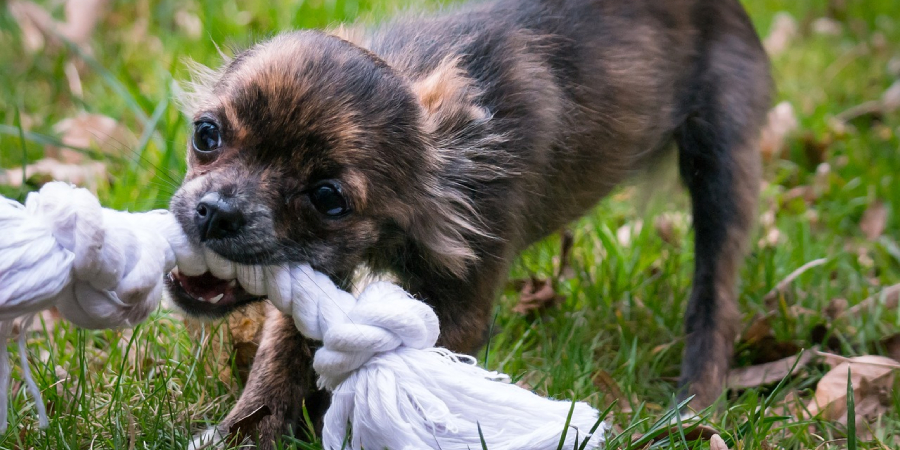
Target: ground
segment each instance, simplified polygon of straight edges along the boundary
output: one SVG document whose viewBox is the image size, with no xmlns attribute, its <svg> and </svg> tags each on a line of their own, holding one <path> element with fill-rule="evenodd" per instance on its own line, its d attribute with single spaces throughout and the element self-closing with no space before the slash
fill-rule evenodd
<svg viewBox="0 0 900 450">
<path fill-rule="evenodd" d="M 776 125 L 798 123 L 784 138 L 775 126 L 766 147 L 759 225 L 739 280 L 744 333 L 733 366 L 749 368 L 751 378 L 763 371 L 757 365 L 815 349 L 825 353 L 797 366 L 793 377 L 727 393 L 718 407 L 704 413 L 704 433 L 675 431 L 656 445 L 665 448 L 706 448 L 711 444 L 695 435 L 717 431 L 730 448 L 897 448 L 900 429 L 900 400 L 890 363 L 854 364 L 854 403 L 841 397 L 830 410 L 810 418 L 804 406 L 834 383 L 846 394 L 846 366 L 826 375 L 842 356 L 897 355 L 899 314 L 888 287 L 900 282 L 900 84 L 900 9 L 894 0 L 764 0 L 744 2 L 772 54 L 777 93 Z M 280 30 L 298 27 L 320 27 L 361 16 L 372 21 L 397 9 L 396 1 L 350 0 L 197 0 L 77 1 L 67 27 L 72 44 L 48 37 L 26 19 L 36 15 L 27 3 L 9 0 L 0 3 L 0 170 L 0 193 L 20 200 L 49 176 L 31 174 L 23 185 L 21 166 L 50 155 L 67 164 L 51 177 L 74 176 L 93 187 L 107 207 L 136 210 L 165 207 L 184 170 L 183 154 L 189 126 L 172 100 L 177 81 L 189 78 L 185 57 L 213 66 L 218 63 L 217 47 L 242 46 Z M 512 271 L 513 279 L 552 280 L 543 292 L 513 282 L 497 306 L 493 340 L 479 360 L 542 394 L 587 401 L 602 409 L 615 402 L 609 415 L 619 434 L 614 448 L 643 448 L 656 421 L 668 418 L 683 345 L 682 316 L 689 290 L 693 256 L 686 197 L 671 169 L 652 183 L 675 195 L 656 196 L 639 181 L 621 189 L 570 228 L 574 243 L 567 257 L 561 258 L 560 236 L 553 236 L 524 253 Z M 14 369 L 9 432 L 0 438 L 0 448 L 71 449 L 80 448 L 181 449 L 195 431 L 224 417 L 240 391 L 237 382 L 216 372 L 219 347 L 199 344 L 175 312 L 162 310 L 133 331 L 84 331 L 48 316 L 28 336 L 28 357 L 50 412 L 50 427 L 39 431 L 33 405 Z M 58 21 L 66 20 L 62 0 L 38 2 Z M 862 420 L 849 427 L 841 409 L 849 404 Z M 225 328 L 209 327 L 202 336 L 227 335 Z M 59 150 L 60 140 L 90 152 Z M 874 295 L 873 308 L 852 309 Z M 537 311 L 520 301 L 537 298 Z M 287 448 L 319 448 L 295 442 Z"/>
</svg>

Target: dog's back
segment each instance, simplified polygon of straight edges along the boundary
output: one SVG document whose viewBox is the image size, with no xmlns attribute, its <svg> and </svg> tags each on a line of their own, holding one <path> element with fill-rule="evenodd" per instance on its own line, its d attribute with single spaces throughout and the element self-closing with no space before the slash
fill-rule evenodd
<svg viewBox="0 0 900 450">
<path fill-rule="evenodd" d="M 752 25 L 738 0 L 623 1 L 619 0 L 505 0 L 465 6 L 434 16 L 400 18 L 380 26 L 362 43 L 396 69 L 414 79 L 459 66 L 474 102 L 491 117 L 488 128 L 503 144 L 479 147 L 479 158 L 492 166 L 484 180 L 472 180 L 471 172 L 446 175 L 491 193 L 483 198 L 503 198 L 496 206 L 506 211 L 516 204 L 523 213 L 521 244 L 533 242 L 582 214 L 613 188 L 668 148 L 677 129 L 697 109 L 710 107 L 702 97 L 731 83 L 735 92 L 727 95 L 749 129 L 758 129 L 769 103 L 768 61 Z"/>
</svg>

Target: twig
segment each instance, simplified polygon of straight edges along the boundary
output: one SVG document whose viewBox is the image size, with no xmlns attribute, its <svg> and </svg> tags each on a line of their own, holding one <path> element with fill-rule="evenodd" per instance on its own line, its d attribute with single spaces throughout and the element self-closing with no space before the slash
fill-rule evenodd
<svg viewBox="0 0 900 450">
<path fill-rule="evenodd" d="M 806 263 L 792 272 L 763 297 L 763 300 L 769 310 L 775 306 L 775 301 L 779 295 L 783 293 L 794 280 L 810 269 L 824 264 L 829 260 L 826 258 L 821 258 Z"/>
</svg>

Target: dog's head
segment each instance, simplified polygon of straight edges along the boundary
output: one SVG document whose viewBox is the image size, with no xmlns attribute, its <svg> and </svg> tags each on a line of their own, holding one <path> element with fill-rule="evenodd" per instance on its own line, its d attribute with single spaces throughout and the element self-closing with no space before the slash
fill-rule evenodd
<svg viewBox="0 0 900 450">
<path fill-rule="evenodd" d="M 319 32 L 304 31 L 281 35 L 238 54 L 217 71 L 200 69 L 185 103 L 194 125 L 188 147 L 188 170 L 183 184 L 171 201 L 171 209 L 193 241 L 229 260 L 246 265 L 305 263 L 334 276 L 346 275 L 379 250 L 410 239 L 428 251 L 430 263 L 452 273 L 461 273 L 474 257 L 464 235 L 477 229 L 460 212 L 467 208 L 467 199 L 456 190 L 446 190 L 440 173 L 445 162 L 435 147 L 435 132 L 452 101 L 440 92 L 458 92 L 460 87 L 431 77 L 416 81 L 405 78 L 372 53 L 345 40 Z M 175 300 L 187 311 L 216 316 L 255 298 L 208 276 L 188 277 L 176 275 L 169 283 Z M 213 305 L 208 298 L 225 290 L 226 295 Z"/>
</svg>

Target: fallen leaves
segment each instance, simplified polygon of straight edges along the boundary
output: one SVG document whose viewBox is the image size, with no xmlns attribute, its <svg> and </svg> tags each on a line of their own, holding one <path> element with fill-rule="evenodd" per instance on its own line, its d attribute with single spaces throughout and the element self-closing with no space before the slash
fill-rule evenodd
<svg viewBox="0 0 900 450">
<path fill-rule="evenodd" d="M 519 292 L 519 298 L 517 303 L 513 306 L 512 311 L 519 314 L 526 315 L 544 310 L 558 305 L 564 300 L 564 296 L 557 294 L 553 285 L 552 280 L 539 278 L 532 276 L 522 282 Z"/>
<path fill-rule="evenodd" d="M 0 175 L 0 183 L 19 188 L 25 182 L 38 186 L 50 181 L 63 181 L 87 188 L 93 192 L 97 192 L 98 180 L 109 178 L 104 163 L 96 161 L 87 162 L 82 164 L 67 164 L 51 158 L 44 158 L 22 168 L 9 169 Z"/>
<path fill-rule="evenodd" d="M 882 201 L 877 201 L 868 206 L 860 221 L 860 229 L 864 235 L 868 240 L 873 241 L 882 235 L 885 229 L 887 221 L 887 209 Z"/>
<path fill-rule="evenodd" d="M 798 26 L 793 16 L 785 12 L 780 12 L 775 15 L 772 27 L 769 35 L 764 39 L 763 44 L 767 52 L 771 55 L 775 55 L 781 53 L 788 48 L 791 43 L 798 33 Z"/>
<path fill-rule="evenodd" d="M 817 384 L 814 397 L 806 406 L 808 417 L 818 416 L 825 419 L 848 425 L 848 370 L 855 404 L 855 421 L 857 433 L 863 438 L 868 438 L 868 432 L 864 422 L 876 419 L 889 410 L 892 402 L 890 393 L 892 388 L 896 371 L 900 369 L 900 363 L 890 358 L 881 356 L 868 355 L 851 358 L 834 358 L 842 361 L 831 369 Z"/>
<path fill-rule="evenodd" d="M 714 434 L 710 439 L 710 450 L 730 450 L 726 444 L 719 434 Z"/>
<path fill-rule="evenodd" d="M 610 373 L 602 369 L 596 372 L 592 378 L 592 382 L 597 389 L 617 402 L 616 405 L 620 412 L 627 413 L 633 412 L 632 405 L 632 401 L 622 390 Z"/>
<path fill-rule="evenodd" d="M 211 325 L 206 322 L 185 315 L 183 322 L 194 340 L 217 356 L 206 361 L 209 365 L 206 369 L 208 373 L 216 374 L 220 381 L 227 384 L 233 383 L 237 377 L 242 383 L 246 383 L 253 360 L 258 349 L 262 333 L 263 324 L 268 306 L 266 302 L 258 302 L 246 306 L 230 315 L 222 321 Z"/>
<path fill-rule="evenodd" d="M 61 147 L 47 146 L 44 151 L 47 157 L 24 167 L 19 167 L 0 171 L 0 183 L 14 187 L 19 187 L 24 183 L 38 186 L 53 180 L 64 181 L 87 188 L 93 192 L 97 191 L 99 185 L 109 179 L 109 174 L 105 163 L 88 159 L 84 153 L 84 149 L 96 149 L 106 155 L 113 155 L 129 150 L 136 140 L 133 134 L 114 119 L 98 114 L 80 113 L 74 117 L 62 120 L 54 126 L 54 131 L 60 134 Z"/>
<path fill-rule="evenodd" d="M 838 123 L 838 125 L 861 118 L 866 118 L 879 119 L 884 115 L 895 111 L 900 110 L 900 81 L 895 81 L 882 95 L 880 99 L 876 100 L 871 100 L 850 108 L 836 115 L 835 119 Z"/>
<path fill-rule="evenodd" d="M 788 102 L 784 101 L 775 106 L 767 115 L 767 122 L 762 130 L 760 140 L 760 149 L 762 156 L 765 161 L 771 161 L 777 159 L 781 154 L 786 146 L 786 141 L 790 134 L 799 128 L 799 122 L 796 116 L 793 106 Z"/>
<path fill-rule="evenodd" d="M 29 1 L 16 0 L 8 2 L 8 9 L 22 31 L 26 50 L 35 53 L 41 51 L 47 46 L 58 48 L 62 46 L 61 38 L 69 41 L 85 50 L 89 51 L 88 43 L 105 9 L 108 0 L 68 0 L 65 4 L 65 21 L 61 22 L 55 20 L 50 13 L 37 4 Z"/>
<path fill-rule="evenodd" d="M 557 293 L 555 285 L 572 275 L 569 263 L 570 253 L 574 243 L 572 233 L 566 230 L 561 233 L 561 248 L 558 266 L 555 275 L 552 279 L 545 279 L 532 276 L 526 279 L 510 280 L 509 285 L 519 292 L 519 298 L 516 304 L 512 307 L 512 311 L 520 315 L 535 316 L 564 302 L 565 296 Z"/>
<path fill-rule="evenodd" d="M 806 351 L 798 355 L 794 355 L 774 361 L 762 364 L 752 366 L 733 369 L 729 371 L 726 382 L 727 387 L 731 389 L 747 389 L 776 383 L 789 375 L 795 375 L 807 366 L 815 357 L 815 352 Z"/>
</svg>

